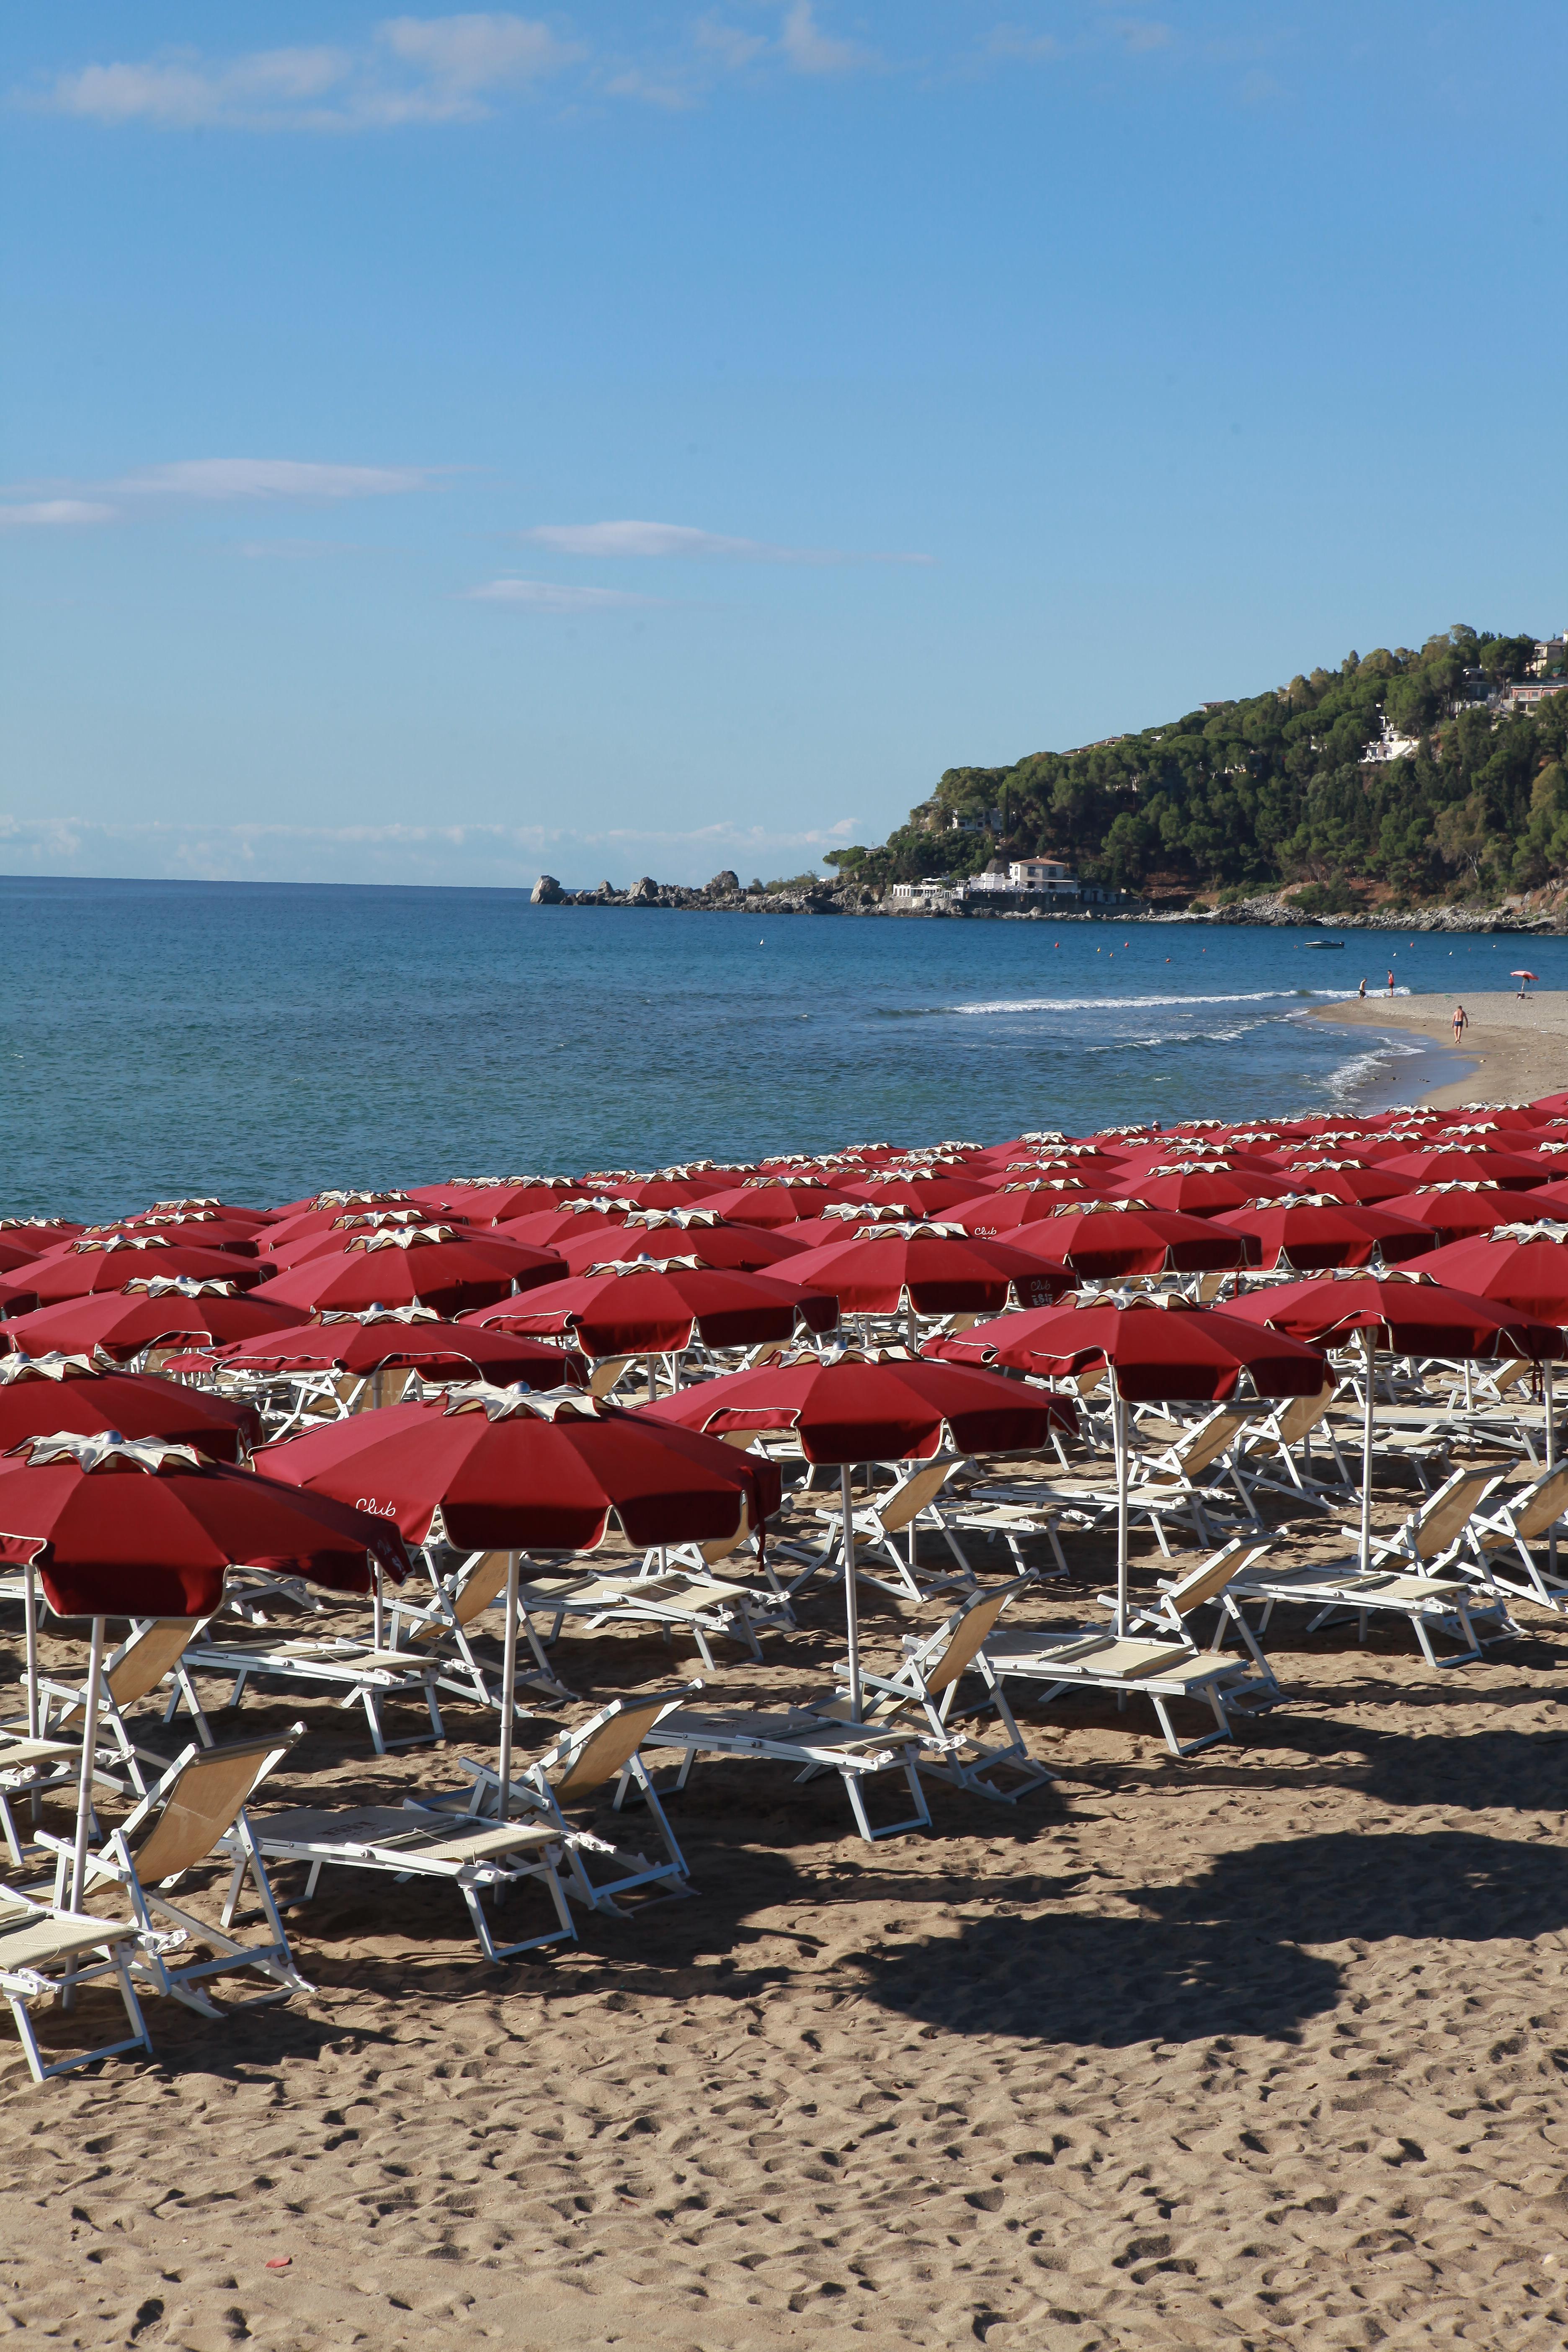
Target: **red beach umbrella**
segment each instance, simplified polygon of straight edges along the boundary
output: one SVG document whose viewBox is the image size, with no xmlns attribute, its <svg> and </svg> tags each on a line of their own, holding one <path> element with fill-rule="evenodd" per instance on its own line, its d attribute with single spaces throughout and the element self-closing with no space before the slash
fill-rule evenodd
<svg viewBox="0 0 1568 2352">
<path fill-rule="evenodd" d="M 424 1304 L 446 1315 L 492 1303 L 518 1287 L 526 1289 L 559 1277 L 560 1264 L 551 1254 L 439 1224 L 353 1237 L 342 1252 L 308 1260 L 279 1274 L 267 1284 L 264 1294 L 269 1303 L 296 1310 L 293 1318 L 331 1308 L 358 1311 L 377 1305 Z"/>
<path fill-rule="evenodd" d="M 645 1258 L 652 1262 L 693 1255 L 705 1266 L 726 1271 L 775 1273 L 780 1280 L 794 1281 L 793 1265 L 803 1253 L 799 1244 L 781 1230 L 730 1224 L 704 1210 L 631 1212 L 618 1229 L 592 1231 L 562 1239 L 554 1247 L 567 1272 L 577 1274 L 612 1259 Z"/>
<path fill-rule="evenodd" d="M 585 1368 L 575 1355 L 473 1324 L 445 1321 L 417 1307 L 355 1316 L 331 1314 L 321 1321 L 300 1324 L 170 1358 L 164 1369 L 175 1373 L 198 1373 L 222 1368 L 259 1377 L 331 1370 L 366 1379 L 387 1370 L 416 1370 L 430 1383 L 476 1380 L 545 1389 L 565 1382 L 585 1386 Z"/>
<path fill-rule="evenodd" d="M 1302 1272 L 1369 1265 L 1379 1251 L 1391 1265 L 1432 1251 L 1436 1239 L 1429 1227 L 1385 1210 L 1342 1204 L 1327 1196 L 1303 1195 L 1262 1202 L 1223 1213 L 1213 1221 L 1257 1243 L 1263 1268 L 1292 1267 Z"/>
<path fill-rule="evenodd" d="M 276 1213 L 223 1202 L 215 1196 L 194 1196 L 185 1198 L 159 1201 L 121 1221 L 131 1225 L 155 1224 L 169 1221 L 223 1222 L 256 1231 L 267 1227 Z"/>
<path fill-rule="evenodd" d="M 409 1198 L 426 1213 L 435 1210 L 445 1215 L 456 1214 L 481 1228 L 550 1208 L 563 1200 L 580 1196 L 585 1189 L 582 1179 L 545 1175 L 495 1179 L 456 1179 L 447 1183 L 415 1187 Z"/>
<path fill-rule="evenodd" d="M 1375 1205 L 1384 1202 L 1394 1202 L 1418 1189 L 1414 1179 L 1391 1174 L 1384 1166 L 1373 1166 L 1335 1157 L 1331 1159 L 1309 1158 L 1289 1161 L 1282 1173 L 1303 1189 L 1331 1196 L 1348 1204 Z"/>
<path fill-rule="evenodd" d="M 1469 1236 L 1517 1218 L 1521 1208 L 1521 1195 L 1506 1192 L 1492 1183 L 1458 1181 L 1421 1188 L 1399 1200 L 1397 1213 L 1411 1221 L 1426 1224 L 1436 1234 L 1440 1243 Z M 1531 1194 L 1531 1205 L 1547 1214 L 1545 1190 Z"/>
<path fill-rule="evenodd" d="M 1535 1186 L 1545 1181 L 1545 1173 L 1538 1162 L 1520 1153 L 1483 1144 L 1471 1147 L 1437 1146 L 1422 1148 L 1392 1157 L 1384 1162 L 1393 1172 L 1408 1174 L 1424 1184 L 1441 1181 L 1486 1179 L 1513 1191 Z"/>
<path fill-rule="evenodd" d="M 1293 1189 L 1283 1178 L 1251 1170 L 1244 1173 L 1177 1163 L 1131 1176 L 1117 1190 L 1116 1197 L 1136 1201 L 1142 1205 L 1202 1217 L 1246 1205 L 1252 1198 L 1273 1192 L 1283 1193 Z"/>
<path fill-rule="evenodd" d="M 939 1215 L 952 1204 L 973 1200 L 982 1188 L 970 1171 L 910 1176 L 895 1171 L 884 1176 L 846 1178 L 842 1189 L 847 1198 L 862 1200 L 901 1217 L 912 1213 L 917 1216 Z"/>
<path fill-rule="evenodd" d="M 702 1205 L 710 1195 L 731 1188 L 731 1176 L 691 1171 L 671 1170 L 615 1184 L 615 1192 L 632 1200 L 641 1209 L 676 1209 Z"/>
<path fill-rule="evenodd" d="M 954 1362 L 988 1361 L 1057 1379 L 1104 1365 L 1110 1374 L 1118 1505 L 1118 1636 L 1125 1631 L 1128 1580 L 1128 1475 L 1127 1401 L 1224 1401 L 1247 1381 L 1259 1397 L 1312 1396 L 1321 1392 L 1326 1374 L 1322 1358 L 1310 1348 L 1270 1335 L 1270 1342 L 1259 1346 L 1259 1334 L 1231 1314 L 1142 1297 L 1128 1303 L 1107 1297 L 1073 1307 L 1008 1318 L 933 1344 L 929 1351 Z"/>
<path fill-rule="evenodd" d="M 207 1461 L 192 1447 L 63 1432 L 31 1437 L 0 1463 L 0 1559 L 25 1567 L 30 1724 L 36 1728 L 37 1658 L 32 1571 L 39 1570 L 47 1597 L 57 1614 L 92 1618 L 72 1889 L 72 1903 L 79 1907 L 84 1887 L 105 1616 L 204 1616 L 219 1607 L 228 1566 L 247 1565 L 307 1576 L 337 1591 L 364 1592 L 370 1586 L 367 1554 L 400 1581 L 408 1566 L 404 1544 L 391 1527 L 354 1508 L 300 1494 L 241 1469 Z"/>
<path fill-rule="evenodd" d="M 142 1239 L 79 1240 L 37 1260 L 0 1283 L 0 1310 L 9 1314 L 25 1313 L 101 1292 L 122 1293 L 133 1280 L 156 1277 L 228 1281 L 243 1291 L 261 1282 L 264 1271 L 257 1262 L 238 1260 L 219 1252 L 181 1247 L 152 1234 Z"/>
<path fill-rule="evenodd" d="M 1056 1177 L 1008 1182 L 1005 1186 L 957 1205 L 942 1219 L 981 1238 L 1009 1238 L 1020 1228 L 1054 1218 L 1073 1203 L 1087 1205 L 1107 1196 L 1097 1181 L 1085 1184 L 1075 1177 Z"/>
<path fill-rule="evenodd" d="M 1037 1251 L 1049 1261 L 1060 1262 L 1086 1281 L 1120 1280 L 1162 1274 L 1231 1270 L 1247 1264 L 1251 1255 L 1245 1239 L 1209 1219 L 1145 1206 L 1141 1201 L 1117 1201 L 1064 1207 L 1056 1217 L 1016 1228 L 1008 1236 L 1011 1245 L 1027 1254 Z"/>
<path fill-rule="evenodd" d="M 296 1262 L 309 1244 L 341 1248 L 355 1236 L 383 1230 L 410 1229 L 431 1222 L 428 1213 L 418 1207 L 405 1204 L 391 1208 L 307 1210 L 278 1220 L 258 1236 L 261 1255 L 280 1264 Z"/>
<path fill-rule="evenodd" d="M 254 1258 L 269 1228 L 264 1221 L 247 1222 L 219 1218 L 210 1210 L 190 1213 L 151 1213 L 110 1225 L 94 1228 L 79 1238 L 105 1241 L 112 1237 L 126 1239 L 154 1234 L 183 1247 L 210 1250 L 246 1258 Z"/>
<path fill-rule="evenodd" d="M 1362 1569 L 1370 1565 L 1370 1501 L 1373 1447 L 1375 1355 L 1380 1346 L 1395 1353 L 1464 1359 L 1515 1355 L 1543 1363 L 1549 1382 L 1551 1360 L 1568 1352 L 1568 1338 L 1552 1327 L 1479 1297 L 1417 1277 L 1362 1278 L 1295 1284 L 1234 1303 L 1234 1314 L 1326 1347 L 1340 1347 L 1359 1332 L 1365 1352 L 1361 1537 Z M 1551 1432 L 1553 1419 L 1548 1393 L 1547 1427 Z"/>
<path fill-rule="evenodd" d="M 592 1231 L 605 1232 L 621 1225 L 636 1208 L 630 1201 L 596 1197 L 582 1197 L 566 1200 L 554 1207 L 536 1210 L 506 1220 L 493 1229 L 497 1234 L 535 1248 L 558 1249 L 561 1244 Z"/>
<path fill-rule="evenodd" d="M 640 1418 L 710 1433 L 792 1431 L 807 1460 L 839 1465 L 851 1714 L 858 1720 L 862 1711 L 851 1473 L 858 1462 L 931 1458 L 947 1436 L 959 1452 L 1004 1452 L 1035 1447 L 1047 1442 L 1052 1427 L 1077 1426 L 1071 1405 L 988 1373 L 930 1361 L 900 1349 L 872 1350 L 847 1349 L 834 1356 L 785 1355 L 774 1362 L 704 1383 L 645 1409 Z"/>
<path fill-rule="evenodd" d="M 231 1282 L 213 1283 L 156 1277 L 133 1283 L 122 1293 L 99 1293 L 0 1323 L 0 1349 L 37 1356 L 58 1352 L 82 1352 L 123 1361 L 154 1349 L 235 1339 L 258 1331 L 278 1331 L 298 1319 L 295 1310 L 265 1303 L 258 1294 L 240 1296 Z"/>
<path fill-rule="evenodd" d="M 775 1228 L 816 1216 L 825 1206 L 846 1202 L 851 1196 L 825 1180 L 798 1177 L 789 1181 L 752 1177 L 739 1185 L 710 1195 L 703 1204 L 729 1223 Z"/>
<path fill-rule="evenodd" d="M 580 1393 L 557 1391 L 529 1397 L 520 1391 L 478 1384 L 451 1390 L 444 1400 L 402 1404 L 305 1434 L 263 1452 L 268 1471 L 318 1495 L 362 1496 L 415 1542 L 426 1540 L 438 1507 L 447 1538 L 464 1548 L 509 1549 L 500 1768 L 500 1810 L 504 1819 L 510 1781 L 516 1661 L 518 1553 L 524 1549 L 593 1550 L 616 1515 L 629 1541 L 641 1547 L 716 1539 L 762 1528 L 781 1500 L 777 1468 L 684 1430 L 662 1428 Z"/>
<path fill-rule="evenodd" d="M 834 1300 L 800 1289 L 792 1282 L 743 1272 L 708 1268 L 693 1256 L 656 1263 L 634 1260 L 602 1264 L 518 1299 L 478 1310 L 465 1321 L 524 1336 L 554 1336 L 567 1340 L 592 1360 L 684 1351 L 696 1335 L 710 1349 L 745 1347 L 794 1339 L 797 1321 L 820 1333 L 837 1320 Z"/>
<path fill-rule="evenodd" d="M 38 1243 L 24 1241 L 14 1234 L 0 1233 L 0 1276 L 9 1275 L 37 1263 L 42 1253 Z"/>
<path fill-rule="evenodd" d="M 37 1359 L 16 1354 L 0 1357 L 0 1454 L 9 1453 L 26 1439 L 65 1430 L 83 1436 L 117 1433 L 130 1439 L 152 1439 L 191 1446 L 211 1460 L 240 1463 L 262 1436 L 261 1418 L 252 1406 L 200 1392 L 162 1377 L 98 1370 L 86 1354 L 55 1354 Z"/>
<path fill-rule="evenodd" d="M 411 1204 L 412 1197 L 407 1192 L 391 1189 L 328 1188 L 310 1196 L 273 1207 L 268 1213 L 276 1221 L 313 1210 L 331 1210 L 388 1208 Z"/>
<path fill-rule="evenodd" d="M 794 1259 L 788 1268 L 788 1280 L 836 1298 L 840 1314 L 921 1315 L 999 1311 L 1012 1297 L 1020 1306 L 1042 1306 L 1074 1286 L 1072 1276 L 1038 1255 L 932 1223 L 871 1227 Z"/>
<path fill-rule="evenodd" d="M 1510 1224 L 1495 1228 L 1490 1233 L 1447 1244 L 1426 1260 L 1421 1270 L 1439 1282 L 1487 1301 L 1494 1307 L 1561 1327 L 1568 1324 L 1568 1224 Z"/>
</svg>

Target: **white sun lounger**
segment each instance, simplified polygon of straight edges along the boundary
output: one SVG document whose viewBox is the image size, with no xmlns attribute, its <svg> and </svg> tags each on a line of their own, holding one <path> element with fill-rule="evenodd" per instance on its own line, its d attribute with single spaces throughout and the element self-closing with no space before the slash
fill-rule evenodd
<svg viewBox="0 0 1568 2352">
<path fill-rule="evenodd" d="M 250 1823 L 256 1845 L 267 1862 L 300 1862 L 309 1870 L 305 1888 L 290 1903 L 313 1898 L 323 1868 L 345 1868 L 389 1874 L 400 1883 L 421 1877 L 448 1882 L 461 1895 L 485 1957 L 494 1963 L 563 1939 L 575 1939 L 576 1932 L 558 1874 L 568 1840 L 550 1823 L 455 1822 L 452 1814 L 407 1801 L 402 1807 L 370 1805 L 335 1809 L 298 1808 L 258 1817 Z M 552 1901 L 558 1925 L 551 1931 L 498 1946 L 482 1906 L 486 1894 L 496 1899 L 530 1879 L 542 1884 Z"/>
<path fill-rule="evenodd" d="M 235 1679 L 229 1704 L 237 1708 L 250 1682 L 306 1687 L 330 1694 L 341 1707 L 363 1706 L 376 1753 L 447 1737 L 437 1696 L 442 1672 L 440 1660 L 405 1650 L 380 1648 L 352 1638 L 304 1637 L 281 1630 L 254 1629 L 242 1634 L 205 1635 L 191 1643 L 183 1655 L 184 1675 L 174 1694 L 164 1720 L 174 1720 L 182 1700 L 191 1707 L 200 1737 L 213 1737 L 190 1681 L 196 1675 L 229 1675 Z M 381 1708 L 389 1697 L 422 1702 L 428 1713 L 432 1732 L 386 1739 Z"/>
<path fill-rule="evenodd" d="M 760 1663 L 763 1656 L 758 1631 L 793 1628 L 793 1612 L 765 1587 L 721 1578 L 703 1570 L 679 1567 L 648 1574 L 618 1576 L 590 1572 L 564 1576 L 559 1582 L 534 1578 L 520 1586 L 520 1605 L 536 1656 L 556 1641 L 568 1619 L 590 1631 L 605 1623 L 645 1624 L 659 1628 L 668 1637 L 679 1630 L 691 1635 L 706 1665 L 714 1666 L 710 1640 L 725 1639 L 737 1643 Z M 549 1631 L 540 1636 L 535 1621 L 549 1621 Z"/>
<path fill-rule="evenodd" d="M 133 1985 L 131 1963 L 142 1948 L 142 1938 L 134 1923 L 108 1921 L 62 1909 L 42 1906 L 8 1889 L 0 1892 L 0 1990 L 9 2005 L 34 2084 L 136 2048 L 153 2056 L 153 2045 Z M 80 1985 L 112 1974 L 132 2031 L 128 2038 L 46 2063 L 28 2004 L 70 1998 Z"/>
<path fill-rule="evenodd" d="M 1546 1608 L 1558 1615 L 1568 1613 L 1568 1575 L 1555 1571 L 1549 1553 L 1544 1566 L 1531 1549 L 1531 1545 L 1545 1545 L 1554 1529 L 1562 1529 L 1568 1507 L 1568 1464 L 1562 1464 L 1521 1487 L 1496 1486 L 1472 1517 L 1465 1534 L 1487 1585 Z"/>
</svg>

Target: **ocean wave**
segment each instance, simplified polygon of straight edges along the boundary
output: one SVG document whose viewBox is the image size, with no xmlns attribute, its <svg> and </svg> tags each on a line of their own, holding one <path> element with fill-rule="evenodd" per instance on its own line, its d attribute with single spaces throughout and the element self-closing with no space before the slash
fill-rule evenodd
<svg viewBox="0 0 1568 2352">
<path fill-rule="evenodd" d="M 1089 1010 L 1110 1011 L 1237 1003 L 1289 1003 L 1306 999 L 1331 1002 L 1356 1002 L 1357 991 L 1293 988 L 1289 990 L 1201 994 L 1152 994 L 1082 997 L 1039 997 L 1012 1000 L 987 1000 L 929 1008 L 930 1012 L 976 1015 Z M 1395 994 L 1408 995 L 1407 988 L 1397 988 Z"/>
</svg>

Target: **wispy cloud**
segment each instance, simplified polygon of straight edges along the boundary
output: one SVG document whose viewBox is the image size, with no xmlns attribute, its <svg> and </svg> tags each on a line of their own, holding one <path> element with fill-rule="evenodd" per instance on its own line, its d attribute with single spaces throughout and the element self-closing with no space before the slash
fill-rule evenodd
<svg viewBox="0 0 1568 2352">
<path fill-rule="evenodd" d="M 0 816 L 0 873 L 263 882 L 370 883 L 530 887 L 542 866 L 561 874 L 570 886 L 585 887 L 605 873 L 623 883 L 649 869 L 661 879 L 694 884 L 707 879 L 718 865 L 776 873 L 785 858 L 799 864 L 852 841 L 867 821 L 849 815 L 831 824 L 778 831 L 722 821 L 681 831 L 612 825 L 582 828 L 529 824 L 371 824 L 318 826 L 283 823 L 225 824 L 110 823 L 77 814 Z"/>
<path fill-rule="evenodd" d="M 884 67 L 878 50 L 836 33 L 819 21 L 816 0 L 773 0 L 765 7 L 768 29 L 733 25 L 713 12 L 647 55 L 599 53 L 540 19 L 503 11 L 384 18 L 355 43 L 300 45 L 215 58 L 194 47 L 170 47 L 144 59 L 89 63 L 13 92 L 13 102 L 111 128 L 138 124 L 153 129 L 343 133 L 478 122 L 567 77 L 574 97 L 620 99 L 678 110 L 698 104 L 724 78 L 752 68 L 829 80 Z"/>
<path fill-rule="evenodd" d="M 537 612 L 569 614 L 628 608 L 647 608 L 666 601 L 627 592 L 528 579 L 503 577 L 467 592 L 468 600 L 494 603 Z"/>
<path fill-rule="evenodd" d="M 870 562 L 924 565 L 934 560 L 928 555 L 913 552 L 870 552 L 793 547 L 721 534 L 690 526 L 630 520 L 535 526 L 518 535 L 526 541 L 574 557 L 702 560 L 721 559 L 768 563 L 820 564 Z"/>
<path fill-rule="evenodd" d="M 426 19 L 409 16 L 386 19 L 362 47 L 305 47 L 251 52 L 226 59 L 212 59 L 191 48 L 168 49 L 151 60 L 89 65 L 18 95 L 33 107 L 113 126 L 137 122 L 163 129 L 222 128 L 254 131 L 348 131 L 476 121 L 491 111 L 495 98 L 528 90 L 586 54 L 540 21 L 497 11 Z"/>
<path fill-rule="evenodd" d="M 108 504 L 71 498 L 59 498 L 0 505 L 0 530 L 71 527 L 101 524 L 115 520 L 117 509 Z"/>
<path fill-rule="evenodd" d="M 332 504 L 352 499 L 410 494 L 430 486 L 437 478 L 433 469 L 236 457 L 176 461 L 142 468 L 107 482 L 68 485 L 14 485 L 0 493 L 0 530 L 103 525 L 179 503 Z M 61 492 L 58 496 L 23 498 L 23 489 L 47 488 Z"/>
<path fill-rule="evenodd" d="M 874 68 L 881 63 L 877 52 L 856 42 L 828 36 L 819 27 L 812 0 L 792 0 L 785 10 L 779 37 L 779 47 L 793 71 L 812 76 L 839 76 Z"/>
</svg>

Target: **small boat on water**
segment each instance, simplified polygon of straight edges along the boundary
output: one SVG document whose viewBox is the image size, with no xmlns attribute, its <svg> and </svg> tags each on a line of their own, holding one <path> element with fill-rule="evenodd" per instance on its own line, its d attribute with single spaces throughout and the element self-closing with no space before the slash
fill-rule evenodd
<svg viewBox="0 0 1568 2352">
<path fill-rule="evenodd" d="M 1342 940 L 1326 939 L 1319 939 L 1302 943 L 1307 950 L 1338 950 L 1344 949 L 1345 943 Z"/>
</svg>

